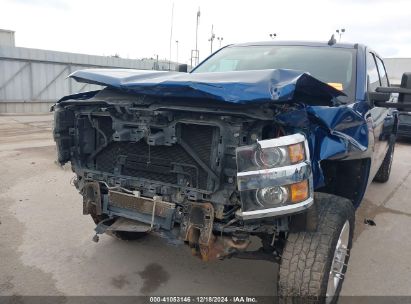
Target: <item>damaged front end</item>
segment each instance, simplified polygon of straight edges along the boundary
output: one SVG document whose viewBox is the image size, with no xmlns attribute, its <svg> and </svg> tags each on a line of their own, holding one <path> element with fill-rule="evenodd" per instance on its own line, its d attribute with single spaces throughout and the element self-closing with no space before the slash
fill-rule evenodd
<svg viewBox="0 0 411 304">
<path fill-rule="evenodd" d="M 255 85 L 247 82 L 247 73 L 227 76 L 230 82 L 207 83 L 198 79 L 182 80 L 175 76 L 165 82 L 163 73 L 117 77 L 91 72 L 75 73 L 72 77 L 78 80 L 108 86 L 104 90 L 65 97 L 56 104 L 54 137 L 58 148 L 58 161 L 62 164 L 70 161 L 76 176 L 75 185 L 83 196 L 84 214 L 90 214 L 97 224 L 96 232 L 156 233 L 173 241 L 185 241 L 204 261 L 234 256 L 249 258 L 254 257 L 272 259 L 289 229 L 290 217 L 307 210 L 313 203 L 314 189 L 323 186 L 324 180 L 319 162 L 323 159 L 344 158 L 352 154 L 365 152 L 367 145 L 367 134 L 362 133 L 367 126 L 358 111 L 347 106 L 331 107 L 340 92 L 306 74 L 284 71 L 269 74 L 265 71 L 254 71 L 251 79 L 259 78 L 261 87 L 270 79 L 268 92 L 255 89 Z M 254 235 L 262 240 L 262 247 L 251 255 L 247 250 Z M 328 108 L 335 109 L 333 116 L 315 116 Z M 248 93 L 248 101 L 239 99 L 239 87 Z M 317 87 L 315 95 L 307 87 Z M 321 105 L 313 103 L 317 97 Z"/>
</svg>

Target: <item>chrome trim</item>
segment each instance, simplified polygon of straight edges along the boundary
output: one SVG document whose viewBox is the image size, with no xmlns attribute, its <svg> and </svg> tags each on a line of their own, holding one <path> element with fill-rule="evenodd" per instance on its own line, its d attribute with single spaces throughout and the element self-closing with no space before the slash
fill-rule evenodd
<svg viewBox="0 0 411 304">
<path fill-rule="evenodd" d="M 236 216 L 244 220 L 255 219 L 269 217 L 273 217 L 280 216 L 292 213 L 295 213 L 303 211 L 307 209 L 312 205 L 314 201 L 312 197 L 309 197 L 308 199 L 302 202 L 295 204 L 288 205 L 274 208 L 264 209 L 244 212 L 240 211 L 236 211 Z"/>
<path fill-rule="evenodd" d="M 305 153 L 306 162 L 311 165 L 310 152 L 308 144 L 308 140 L 305 139 L 304 141 Z"/>
<path fill-rule="evenodd" d="M 238 190 L 241 191 L 257 189 L 272 186 L 281 186 L 300 182 L 309 178 L 311 173 L 311 167 L 309 162 L 305 161 L 294 165 L 258 170 L 254 171 L 240 172 L 237 173 L 237 182 Z"/>
<path fill-rule="evenodd" d="M 291 145 L 304 142 L 306 138 L 303 134 L 299 133 L 294 134 L 280 137 L 272 139 L 263 140 L 259 141 L 257 139 L 257 143 L 262 149 L 267 148 L 285 146 Z"/>
</svg>

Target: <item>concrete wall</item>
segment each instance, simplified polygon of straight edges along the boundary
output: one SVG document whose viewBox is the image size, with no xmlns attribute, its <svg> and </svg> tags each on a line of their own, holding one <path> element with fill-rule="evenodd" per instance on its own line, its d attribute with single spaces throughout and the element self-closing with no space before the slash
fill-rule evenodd
<svg viewBox="0 0 411 304">
<path fill-rule="evenodd" d="M 50 107 L 57 100 L 66 95 L 81 92 L 102 88 L 100 86 L 78 83 L 71 79 L 67 79 L 67 76 L 76 70 L 90 68 L 117 68 L 150 69 L 169 70 L 169 61 L 159 61 L 158 63 L 153 59 L 139 60 L 100 56 L 60 52 L 27 48 L 2 46 L 0 44 L 0 113 L 10 113 L 47 112 Z M 170 69 L 174 70 L 177 66 L 173 61 L 170 65 Z"/>
</svg>

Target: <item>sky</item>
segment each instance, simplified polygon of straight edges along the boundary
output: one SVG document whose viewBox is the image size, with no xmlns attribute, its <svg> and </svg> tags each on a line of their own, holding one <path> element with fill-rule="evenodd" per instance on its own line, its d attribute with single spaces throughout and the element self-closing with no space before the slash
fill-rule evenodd
<svg viewBox="0 0 411 304">
<path fill-rule="evenodd" d="M 367 44 L 384 57 L 411 57 L 411 1 L 407 0 L 384 1 L 380 0 L 313 0 L 307 1 L 247 0 L 7 0 L 0 0 L 0 28 L 16 31 L 16 46 L 89 54 L 110 56 L 116 54 L 124 58 L 148 58 L 157 56 L 161 59 L 168 59 L 170 55 L 170 37 L 172 24 L 171 51 L 171 60 L 189 64 L 191 51 L 195 48 L 196 16 L 200 7 L 200 15 L 198 37 L 200 60 L 208 56 L 211 50 L 210 39 L 212 25 L 216 38 L 213 44 L 214 51 L 219 48 L 220 44 L 216 37 L 222 37 L 221 46 L 234 43 L 271 40 L 269 34 L 276 33 L 278 40 L 306 40 L 327 41 L 337 29 L 346 28 L 341 38 L 341 42 L 355 42 Z"/>
</svg>

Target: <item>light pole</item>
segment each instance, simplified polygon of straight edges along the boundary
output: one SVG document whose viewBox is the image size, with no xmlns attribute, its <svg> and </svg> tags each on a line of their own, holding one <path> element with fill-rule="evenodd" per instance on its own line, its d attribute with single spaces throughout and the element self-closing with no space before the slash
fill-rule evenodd
<svg viewBox="0 0 411 304">
<path fill-rule="evenodd" d="M 199 19 L 201 14 L 200 12 L 200 8 L 199 8 L 197 13 L 196 26 L 196 42 L 195 49 L 197 53 L 198 50 L 198 31 Z"/>
<path fill-rule="evenodd" d="M 213 26 L 212 24 L 211 34 L 210 38 L 207 40 L 210 42 L 211 50 L 211 54 L 213 51 L 213 42 L 215 38 L 215 35 L 213 30 Z"/>
<path fill-rule="evenodd" d="M 174 41 L 176 42 L 176 63 L 178 63 L 178 57 L 179 45 L 179 41 L 178 40 Z"/>
<path fill-rule="evenodd" d="M 277 36 L 277 34 L 275 33 L 270 33 L 269 35 L 271 39 L 275 39 Z"/>
<path fill-rule="evenodd" d="M 198 8 L 196 20 L 196 27 L 195 46 L 195 50 L 191 50 L 191 65 L 192 67 L 197 65 L 199 61 L 198 41 L 198 33 L 199 21 L 201 13 L 200 12 L 200 8 Z"/>
<path fill-rule="evenodd" d="M 340 28 L 342 29 L 337 29 L 336 32 L 339 36 L 339 41 L 341 41 L 342 34 L 345 33 L 345 28 Z"/>
<path fill-rule="evenodd" d="M 221 49 L 221 44 L 223 40 L 223 37 L 217 37 L 217 39 L 219 42 L 219 46 Z"/>
</svg>

